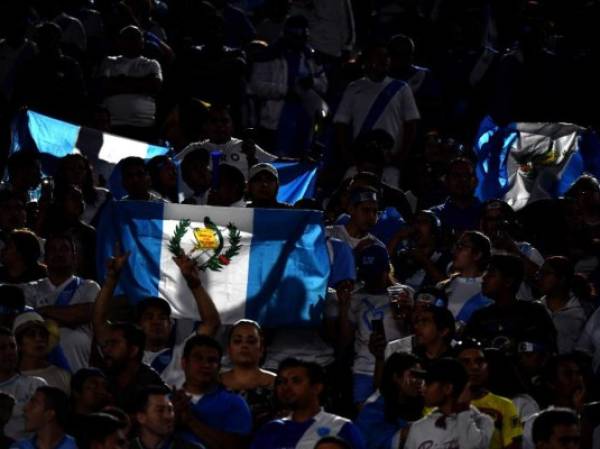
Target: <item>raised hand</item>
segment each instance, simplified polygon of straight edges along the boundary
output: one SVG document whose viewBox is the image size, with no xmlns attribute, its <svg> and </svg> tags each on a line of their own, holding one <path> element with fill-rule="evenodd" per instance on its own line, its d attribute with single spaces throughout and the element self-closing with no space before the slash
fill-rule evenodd
<svg viewBox="0 0 600 449">
<path fill-rule="evenodd" d="M 108 259 L 106 264 L 107 268 L 107 277 L 118 278 L 122 269 L 127 262 L 130 252 L 128 251 L 123 253 L 120 248 L 120 244 L 117 242 L 114 247 L 114 255 Z"/>
<path fill-rule="evenodd" d="M 189 287 L 192 289 L 197 287 L 201 285 L 201 281 L 199 271 L 195 261 L 186 255 L 181 255 L 173 258 L 173 260 L 179 268 L 181 273 Z"/>
</svg>

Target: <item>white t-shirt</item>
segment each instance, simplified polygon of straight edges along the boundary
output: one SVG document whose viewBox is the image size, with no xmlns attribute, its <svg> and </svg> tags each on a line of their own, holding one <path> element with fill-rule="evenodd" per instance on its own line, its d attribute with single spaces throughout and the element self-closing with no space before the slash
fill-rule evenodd
<svg viewBox="0 0 600 449">
<path fill-rule="evenodd" d="M 389 296 L 386 294 L 375 295 L 364 292 L 358 292 L 352 296 L 349 313 L 349 320 L 355 324 L 355 337 L 354 350 L 355 354 L 353 368 L 353 372 L 357 374 L 373 375 L 375 364 L 375 359 L 369 350 L 368 346 L 370 334 L 373 332 L 371 320 L 382 319 L 386 338 L 388 342 L 396 340 L 406 336 L 399 328 L 397 321 L 394 319 L 390 304 Z"/>
<path fill-rule="evenodd" d="M 481 293 L 482 277 L 472 277 L 456 276 L 448 283 L 444 285 L 446 293 L 448 297 L 448 308 L 452 313 L 455 318 L 468 300 Z"/>
<path fill-rule="evenodd" d="M 143 362 L 150 366 L 159 357 L 164 357 L 169 360 L 163 371 L 159 373 L 164 383 L 169 387 L 174 386 L 180 389 L 185 381 L 185 375 L 181 363 L 184 347 L 187 341 L 187 339 L 171 348 L 166 348 L 156 352 L 148 351 L 144 351 Z M 196 335 L 195 332 L 189 336 L 188 339 Z"/>
<path fill-rule="evenodd" d="M 494 430 L 494 423 L 491 417 L 482 413 L 472 405 L 469 410 L 454 414 L 445 417 L 445 426 L 435 425 L 443 415 L 436 410 L 412 424 L 410 428 L 404 449 L 447 449 L 451 448 L 470 449 L 488 449 Z"/>
<path fill-rule="evenodd" d="M 0 384 L 0 392 L 11 395 L 15 400 L 15 404 L 11 418 L 5 426 L 5 435 L 15 440 L 19 440 L 29 436 L 24 429 L 25 424 L 24 413 L 24 407 L 34 394 L 38 387 L 46 385 L 46 383 L 43 379 L 35 377 L 31 377 L 20 374 L 16 374 L 15 376 L 1 383 Z"/>
<path fill-rule="evenodd" d="M 588 320 L 576 344 L 575 349 L 589 353 L 593 358 L 592 362 L 593 370 L 597 375 L 600 371 L 600 308 L 595 311 Z"/>
<path fill-rule="evenodd" d="M 328 237 L 336 238 L 345 242 L 353 249 L 357 247 L 359 243 L 365 240 L 373 240 L 375 244 L 378 244 L 385 247 L 383 243 L 373 235 L 369 233 L 365 236 L 361 238 L 355 238 L 349 235 L 345 225 L 341 224 L 339 225 L 333 225 L 327 227 L 326 232 Z"/>
<path fill-rule="evenodd" d="M 546 308 L 551 317 L 557 332 L 557 345 L 559 354 L 569 353 L 573 351 L 586 323 L 587 318 L 584 310 L 579 300 L 572 292 L 569 299 L 565 305 L 559 310 L 552 312 L 548 306 L 545 296 L 541 298 L 541 302 Z"/>
<path fill-rule="evenodd" d="M 104 105 L 110 112 L 112 126 L 126 126 L 149 127 L 154 124 L 156 111 L 155 99 L 151 95 L 132 93 L 107 96 L 104 101 Z M 130 58 L 123 56 L 109 56 L 102 63 L 100 69 L 100 77 L 109 78 L 124 76 L 132 78 L 145 78 L 151 76 L 162 80 L 162 74 L 160 65 L 158 61 L 141 56 Z"/>
<path fill-rule="evenodd" d="M 353 129 L 353 137 L 356 138 L 360 132 L 364 121 L 373 104 L 380 94 L 394 79 L 386 76 L 380 83 L 364 77 L 349 84 L 344 93 L 333 122 L 351 125 Z M 403 141 L 403 125 L 405 121 L 418 120 L 420 116 L 411 88 L 406 84 L 399 89 L 388 103 L 371 129 L 381 129 L 386 131 L 396 140 L 392 152 L 397 153 Z"/>
<path fill-rule="evenodd" d="M 89 365 L 89 360 L 91 348 L 91 326 L 88 324 L 74 328 L 64 327 L 60 327 L 60 344 L 73 372 Z M 36 308 L 55 305 L 60 294 L 70 283 L 75 278 L 72 276 L 59 286 L 53 285 L 48 278 L 45 278 L 25 284 L 20 285 L 24 293 L 26 304 L 31 307 Z M 80 284 L 68 305 L 86 304 L 94 302 L 100 290 L 99 286 L 95 281 L 87 279 L 82 279 Z"/>
</svg>

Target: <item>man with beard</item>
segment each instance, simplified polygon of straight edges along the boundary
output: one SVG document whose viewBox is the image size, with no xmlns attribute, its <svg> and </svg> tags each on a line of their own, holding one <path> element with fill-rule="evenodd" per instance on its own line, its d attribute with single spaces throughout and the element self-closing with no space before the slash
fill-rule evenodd
<svg viewBox="0 0 600 449">
<path fill-rule="evenodd" d="M 325 412 L 321 407 L 320 398 L 324 388 L 324 373 L 320 366 L 311 362 L 305 362 L 295 359 L 287 359 L 281 362 L 276 383 L 276 395 L 281 404 L 292 413 L 288 417 L 271 421 L 259 430 L 251 446 L 252 449 L 282 449 L 292 447 L 314 447 L 319 440 L 326 436 L 337 436 L 349 443 L 353 449 L 363 449 L 365 445 L 359 430 L 352 422 L 342 417 Z"/>
<path fill-rule="evenodd" d="M 102 347 L 104 362 L 110 385 L 118 406 L 128 412 L 132 411 L 135 394 L 140 389 L 152 385 L 164 386 L 163 382 L 156 371 L 142 361 L 145 343 L 145 334 L 138 326 L 127 322 L 118 322 L 109 324 L 108 336 Z"/>
<path fill-rule="evenodd" d="M 199 448 L 201 447 L 184 441 L 175 437 L 175 413 L 173 404 L 169 396 L 170 390 L 157 386 L 151 386 L 140 390 L 136 398 L 135 409 L 135 419 L 138 429 L 137 436 L 130 442 L 130 449 L 153 449 L 157 448 L 166 449 L 184 449 Z"/>
</svg>

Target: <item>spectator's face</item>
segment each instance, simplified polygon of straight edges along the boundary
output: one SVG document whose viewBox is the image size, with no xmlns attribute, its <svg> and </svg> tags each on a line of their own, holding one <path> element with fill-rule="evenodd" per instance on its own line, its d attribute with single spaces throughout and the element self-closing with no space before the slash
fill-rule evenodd
<svg viewBox="0 0 600 449">
<path fill-rule="evenodd" d="M 82 386 L 81 391 L 78 395 L 77 398 L 83 409 L 94 411 L 94 412 L 102 410 L 103 408 L 111 403 L 113 399 L 108 390 L 108 385 L 106 379 L 101 376 L 94 376 L 85 380 Z"/>
<path fill-rule="evenodd" d="M 249 191 L 252 201 L 259 202 L 274 202 L 276 199 L 278 188 L 278 183 L 276 178 L 271 174 L 267 172 L 261 172 L 253 177 L 248 184 Z"/>
<path fill-rule="evenodd" d="M 485 234 L 490 238 L 495 238 L 502 227 L 501 222 L 502 224 L 503 218 L 502 213 L 500 209 L 485 210 L 481 219 L 481 231 Z"/>
<path fill-rule="evenodd" d="M 72 188 L 65 196 L 63 204 L 63 210 L 66 216 L 71 217 L 80 217 L 83 213 L 85 206 L 82 193 L 78 190 Z"/>
<path fill-rule="evenodd" d="M 540 442 L 536 447 L 536 449 L 579 449 L 581 436 L 579 427 L 576 425 L 559 424 L 559 425 L 554 426 L 552 433 L 548 441 Z"/>
<path fill-rule="evenodd" d="M 186 378 L 186 382 L 198 385 L 210 385 L 217 379 L 220 366 L 220 360 L 219 351 L 214 348 L 206 346 L 195 346 L 192 350 L 187 358 L 182 359 L 182 364 Z"/>
<path fill-rule="evenodd" d="M 155 342 L 159 344 L 167 341 L 170 335 L 172 327 L 170 316 L 159 307 L 148 306 L 141 315 L 138 323 L 144 332 L 149 343 L 150 342 Z"/>
<path fill-rule="evenodd" d="M 232 332 L 229 344 L 228 350 L 231 361 L 234 365 L 249 366 L 254 367 L 258 366 L 263 353 L 262 339 L 256 327 L 251 325 L 241 324 L 236 327 Z"/>
<path fill-rule="evenodd" d="M 47 266 L 50 271 L 55 270 L 72 270 L 75 265 L 75 256 L 74 249 L 71 242 L 69 240 L 61 238 L 54 238 L 47 241 L 45 258 Z"/>
<path fill-rule="evenodd" d="M 126 449 L 129 447 L 125 432 L 124 430 L 118 430 L 118 431 L 108 436 L 101 442 L 93 442 L 90 448 L 93 449 Z"/>
<path fill-rule="evenodd" d="M 544 353 L 536 352 L 524 352 L 519 354 L 518 361 L 520 369 L 528 376 L 531 378 L 539 374 L 545 363 L 546 363 L 547 357 Z"/>
<path fill-rule="evenodd" d="M 311 384 L 306 369 L 302 367 L 291 367 L 281 371 L 278 375 L 276 383 L 276 393 L 279 400 L 285 408 L 293 410 L 299 409 L 305 407 L 318 397 L 322 390 L 322 384 Z"/>
<path fill-rule="evenodd" d="M 414 321 L 414 331 L 417 345 L 422 346 L 427 346 L 440 340 L 442 336 L 433 318 L 433 314 L 429 311 L 423 311 L 416 314 Z"/>
<path fill-rule="evenodd" d="M 485 273 L 483 277 L 482 284 L 482 293 L 487 296 L 493 299 L 497 297 L 507 286 L 507 281 L 500 271 L 494 268 L 495 267 L 490 267 Z"/>
<path fill-rule="evenodd" d="M 387 75 L 390 65 L 390 60 L 388 52 L 386 48 L 382 47 L 371 50 L 365 62 L 365 69 L 368 74 L 375 78 L 381 78 Z"/>
<path fill-rule="evenodd" d="M 24 408 L 25 422 L 25 430 L 28 432 L 35 432 L 44 426 L 48 419 L 49 412 L 46 411 L 45 397 L 43 393 L 36 391 Z"/>
<path fill-rule="evenodd" d="M 72 157 L 66 160 L 65 163 L 64 170 L 67 183 L 82 187 L 85 179 L 87 170 L 86 163 L 81 157 Z"/>
<path fill-rule="evenodd" d="M 1 251 L 1 255 L 2 263 L 5 267 L 10 266 L 17 263 L 22 263 L 23 259 L 17 248 L 15 244 L 12 240 L 8 240 L 6 245 Z"/>
<path fill-rule="evenodd" d="M 401 375 L 395 374 L 394 381 L 399 391 L 401 392 L 402 396 L 406 396 L 414 398 L 417 397 L 422 396 L 424 391 L 424 384 L 423 379 L 415 375 L 414 369 L 420 369 L 421 366 L 417 365 L 412 368 L 405 370 Z"/>
<path fill-rule="evenodd" d="M 485 356 L 481 350 L 473 348 L 464 350 L 458 355 L 458 358 L 465 368 L 469 377 L 469 380 L 472 386 L 477 387 L 482 387 L 486 385 L 488 378 L 488 367 Z"/>
<path fill-rule="evenodd" d="M 158 177 L 159 182 L 161 186 L 165 189 L 171 189 L 176 188 L 177 184 L 177 173 L 175 165 L 169 160 L 164 163 L 159 172 Z"/>
<path fill-rule="evenodd" d="M 0 205 L 0 229 L 7 232 L 12 231 L 12 230 L 25 227 L 27 222 L 27 213 L 24 205 L 19 199 L 14 198 Z"/>
<path fill-rule="evenodd" d="M 37 326 L 31 326 L 24 330 L 21 335 L 19 348 L 20 354 L 33 358 L 40 359 L 45 359 L 49 352 L 49 335 L 48 331 L 45 327 L 36 325 Z"/>
<path fill-rule="evenodd" d="M 541 293 L 545 295 L 551 293 L 561 286 L 562 281 L 560 277 L 556 272 L 549 264 L 545 263 L 538 271 L 536 276 L 537 280 L 537 285 Z"/>
<path fill-rule="evenodd" d="M 477 257 L 478 255 L 472 243 L 468 237 L 461 236 L 455 245 L 453 251 L 453 268 L 457 270 L 462 270 L 470 268 L 474 266 L 477 262 Z"/>
<path fill-rule="evenodd" d="M 122 171 L 122 183 L 123 187 L 131 198 L 143 198 L 147 195 L 151 185 L 151 179 L 144 165 L 134 165 L 128 167 Z"/>
<path fill-rule="evenodd" d="M 144 40 L 142 34 L 138 31 L 131 30 L 121 35 L 119 40 L 122 54 L 129 57 L 134 57 L 139 56 L 142 52 L 144 48 Z"/>
<path fill-rule="evenodd" d="M 108 371 L 116 374 L 126 367 L 133 354 L 131 353 L 136 349 L 129 345 L 124 336 L 122 331 L 118 330 L 111 330 L 109 338 L 107 339 L 103 348 L 104 361 Z"/>
<path fill-rule="evenodd" d="M 426 216 L 422 214 L 418 214 L 415 218 L 414 225 L 417 237 L 417 239 L 430 237 L 433 233 L 433 228 L 430 219 Z"/>
<path fill-rule="evenodd" d="M 16 340 L 11 336 L 0 336 L 0 372 L 11 372 L 15 370 L 17 365 L 17 347 Z"/>
<path fill-rule="evenodd" d="M 170 436 L 174 432 L 175 418 L 174 407 L 167 395 L 151 395 L 148 399 L 148 404 L 145 411 L 137 414 L 136 417 L 141 427 L 147 430 L 152 434 L 164 439 Z"/>
<path fill-rule="evenodd" d="M 364 201 L 350 206 L 350 219 L 353 225 L 357 227 L 360 232 L 368 232 L 376 225 L 378 218 L 378 206 L 376 201 Z"/>
<path fill-rule="evenodd" d="M 189 187 L 198 192 L 206 191 L 211 185 L 211 172 L 208 166 L 198 161 L 194 161 L 186 165 L 182 171 L 183 179 Z"/>
<path fill-rule="evenodd" d="M 558 365 L 556 379 L 552 385 L 553 388 L 562 396 L 572 398 L 577 392 L 581 392 L 585 390 L 585 386 L 580 367 L 573 361 L 564 361 Z"/>
<path fill-rule="evenodd" d="M 464 199 L 472 197 L 475 189 L 478 184 L 471 165 L 465 162 L 456 162 L 450 166 L 449 171 L 446 176 L 446 183 L 449 196 L 455 199 Z"/>
<path fill-rule="evenodd" d="M 446 397 L 446 392 L 447 388 L 446 385 L 438 381 L 433 382 L 425 382 L 424 393 L 424 400 L 425 406 L 429 407 L 433 407 L 441 405 L 444 401 Z"/>
<path fill-rule="evenodd" d="M 222 109 L 214 109 L 209 112 L 208 120 L 206 124 L 206 133 L 210 141 L 217 144 L 223 144 L 228 142 L 231 138 L 233 134 L 233 125 L 231 117 L 227 111 Z"/>
</svg>

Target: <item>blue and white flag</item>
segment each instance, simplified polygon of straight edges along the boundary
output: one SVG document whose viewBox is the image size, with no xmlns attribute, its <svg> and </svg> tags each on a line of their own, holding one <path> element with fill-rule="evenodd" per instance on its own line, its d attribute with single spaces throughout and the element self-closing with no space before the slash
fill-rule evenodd
<svg viewBox="0 0 600 449">
<path fill-rule="evenodd" d="M 153 202 L 120 201 L 108 204 L 98 227 L 98 267 L 105 266 L 105 261 L 112 255 L 114 242 L 119 242 L 123 250 L 132 252 L 122 273 L 117 293 L 124 293 L 132 303 L 149 296 L 159 296 L 169 301 L 174 317 L 198 318 L 198 312 L 190 292 L 172 258 L 173 254 L 169 247 L 174 245 L 199 260 L 203 284 L 215 302 L 223 323 L 231 323 L 242 318 L 254 319 L 267 326 L 301 326 L 317 322 L 320 318 L 330 270 L 330 265 L 321 213 L 313 211 L 212 207 Z M 103 280 L 105 273 L 101 267 L 99 277 Z"/>
<path fill-rule="evenodd" d="M 114 167 L 121 159 L 131 156 L 137 156 L 147 159 L 160 155 L 168 153 L 168 148 L 154 145 L 114 135 L 90 128 L 73 124 L 29 110 L 19 115 L 13 124 L 13 134 L 11 146 L 11 153 L 24 149 L 35 150 L 41 153 L 44 172 L 50 174 L 54 173 L 57 159 L 73 153 L 80 153 L 86 156 L 94 167 L 96 174 L 101 175 L 108 181 Z"/>
<path fill-rule="evenodd" d="M 600 176 L 600 141 L 597 135 L 592 131 L 576 125 L 563 123 L 513 123 L 503 127 L 498 126 L 487 116 L 481 124 L 475 146 L 478 160 L 476 170 L 479 183 L 476 195 L 482 200 L 497 198 L 505 200 L 515 209 L 520 209 L 532 202 L 543 199 L 557 198 L 564 194 L 575 180 L 585 172 Z"/>
</svg>

